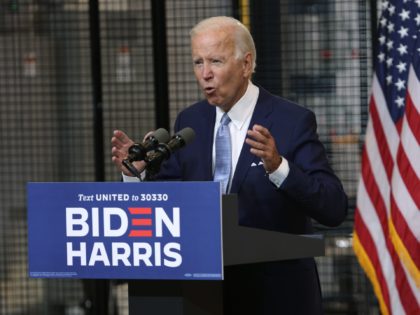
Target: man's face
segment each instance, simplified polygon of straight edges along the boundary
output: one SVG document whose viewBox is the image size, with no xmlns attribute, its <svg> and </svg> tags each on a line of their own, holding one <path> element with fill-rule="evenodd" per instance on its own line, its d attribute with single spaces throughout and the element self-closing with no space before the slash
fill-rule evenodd
<svg viewBox="0 0 420 315">
<path fill-rule="evenodd" d="M 211 30 L 195 35 L 192 39 L 192 54 L 195 76 L 206 98 L 210 104 L 218 106 L 227 111 L 243 96 L 246 91 L 251 71 L 251 54 L 246 54 L 244 58 L 238 59 L 235 58 L 235 46 L 233 40 L 225 30 Z"/>
</svg>

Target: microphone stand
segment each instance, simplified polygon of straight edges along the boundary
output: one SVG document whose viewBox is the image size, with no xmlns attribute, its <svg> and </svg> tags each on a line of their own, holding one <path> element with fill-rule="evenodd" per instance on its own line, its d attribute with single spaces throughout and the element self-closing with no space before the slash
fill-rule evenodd
<svg viewBox="0 0 420 315">
<path fill-rule="evenodd" d="M 161 159 L 155 159 L 151 158 L 153 159 L 145 159 L 144 161 L 147 163 L 145 168 L 143 170 L 139 171 L 137 170 L 129 159 L 123 159 L 122 163 L 128 170 L 132 175 L 138 178 L 141 182 L 146 181 L 153 181 L 155 176 L 160 170 L 160 165 L 162 161 Z M 142 178 L 141 174 L 144 170 L 146 175 Z"/>
<path fill-rule="evenodd" d="M 143 181 L 142 177 L 141 179 L 141 174 L 133 165 L 128 159 L 124 159 L 122 162 L 122 163 L 129 171 L 132 175 L 140 179 L 140 181 Z"/>
</svg>

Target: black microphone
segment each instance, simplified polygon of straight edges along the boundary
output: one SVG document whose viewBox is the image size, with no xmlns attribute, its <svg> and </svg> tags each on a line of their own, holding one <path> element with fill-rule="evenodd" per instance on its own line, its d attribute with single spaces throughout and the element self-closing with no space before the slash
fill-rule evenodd
<svg viewBox="0 0 420 315">
<path fill-rule="evenodd" d="M 195 137 L 195 133 L 193 129 L 189 127 L 183 129 L 176 133 L 168 143 L 161 143 L 156 147 L 155 151 L 151 153 L 146 157 L 145 161 L 147 164 L 146 169 L 151 175 L 155 174 L 159 171 L 161 163 L 165 160 L 169 159 L 172 153 L 182 148 L 193 141 Z"/>
<path fill-rule="evenodd" d="M 128 151 L 128 157 L 122 161 L 122 164 L 129 170 L 131 174 L 141 179 L 141 176 L 138 170 L 133 166 L 132 162 L 137 161 L 145 160 L 147 153 L 152 150 L 156 148 L 160 143 L 164 143 L 168 142 L 170 138 L 169 134 L 167 130 L 163 128 L 160 128 L 155 131 L 142 142 L 144 143 L 136 143 L 131 146 Z"/>
<path fill-rule="evenodd" d="M 136 143 L 131 146 L 128 150 L 128 155 L 127 159 L 129 162 L 138 161 L 144 160 L 148 152 L 154 149 L 161 143 L 166 143 L 171 139 L 167 130 L 163 128 L 160 128 L 156 130 L 141 143 Z"/>
</svg>

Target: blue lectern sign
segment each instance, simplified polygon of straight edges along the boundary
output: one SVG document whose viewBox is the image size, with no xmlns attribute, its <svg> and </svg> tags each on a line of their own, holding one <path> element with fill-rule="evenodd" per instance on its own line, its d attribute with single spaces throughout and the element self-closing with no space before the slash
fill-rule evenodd
<svg viewBox="0 0 420 315">
<path fill-rule="evenodd" d="M 219 183 L 207 182 L 145 182 L 141 183 L 27 183 L 28 201 L 29 273 L 30 277 L 52 278 L 157 279 L 180 279 L 219 280 L 223 278 L 221 223 L 221 197 Z"/>
</svg>

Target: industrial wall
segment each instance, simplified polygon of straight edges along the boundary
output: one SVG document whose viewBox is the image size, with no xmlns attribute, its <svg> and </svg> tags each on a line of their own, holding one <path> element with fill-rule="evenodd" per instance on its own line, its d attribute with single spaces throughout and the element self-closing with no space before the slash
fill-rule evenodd
<svg viewBox="0 0 420 315">
<path fill-rule="evenodd" d="M 257 66 L 254 81 L 274 93 L 312 109 L 317 115 L 320 138 L 326 146 L 333 168 L 341 179 L 350 198 L 349 214 L 345 223 L 338 228 L 328 229 L 315 223 L 318 232 L 325 235 L 327 243 L 327 256 L 317 258 L 323 292 L 326 314 L 378 314 L 378 308 L 371 287 L 357 263 L 351 248 L 353 219 L 363 134 L 366 124 L 371 72 L 372 39 L 371 26 L 376 14 L 376 2 L 357 0 L 241 0 L 136 0 L 69 0 L 63 1 L 12 0 L 0 2 L 0 298 L 0 314 L 67 314 L 127 314 L 127 284 L 121 281 L 43 280 L 27 278 L 27 259 L 26 182 L 119 181 L 120 175 L 111 162 L 110 141 L 114 128 L 122 129 L 139 141 L 150 130 L 160 127 L 171 128 L 177 112 L 202 97 L 193 76 L 189 42 L 189 29 L 202 18 L 217 15 L 233 16 L 241 20 L 250 28 L 257 46 Z"/>
</svg>

